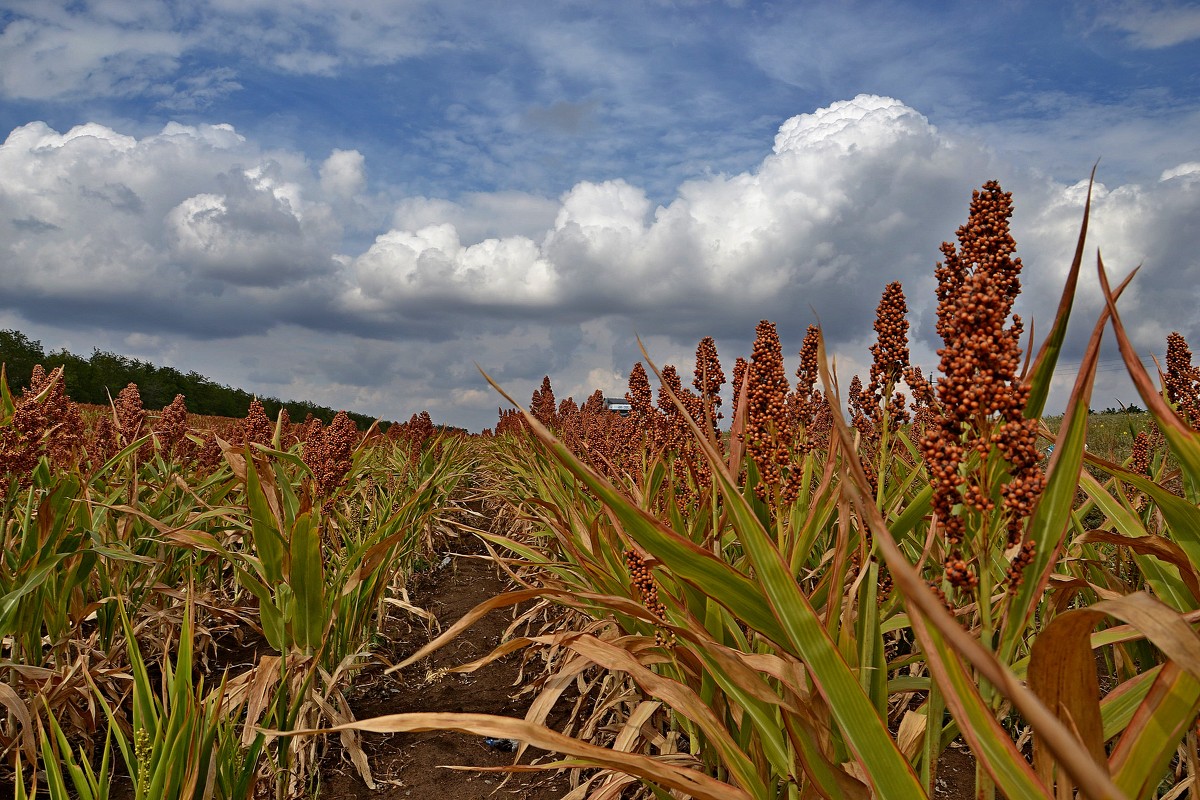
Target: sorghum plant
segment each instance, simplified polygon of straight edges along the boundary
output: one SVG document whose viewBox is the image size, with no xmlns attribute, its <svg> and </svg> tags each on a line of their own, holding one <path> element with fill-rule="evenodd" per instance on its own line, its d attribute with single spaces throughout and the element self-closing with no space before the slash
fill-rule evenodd
<svg viewBox="0 0 1200 800">
<path fill-rule="evenodd" d="M 904 395 L 896 391 L 909 365 L 908 328 L 906 300 L 900 282 L 891 282 L 885 289 L 878 307 L 874 326 L 878 341 L 870 347 L 873 358 L 870 373 L 870 382 L 866 390 L 873 400 L 872 415 L 877 428 L 887 427 L 889 431 L 894 432 L 908 421 Z"/>
<path fill-rule="evenodd" d="M 67 468 L 75 462 L 74 454 L 84 443 L 84 426 L 78 406 L 66 396 L 62 367 L 47 375 L 41 365 L 36 365 L 32 372 L 30 386 L 23 390 L 21 398 L 14 403 L 10 419 L 0 430 L 0 472 L 17 479 L 18 486 L 25 487 L 31 482 L 33 469 L 43 455 L 53 464 Z"/>
<path fill-rule="evenodd" d="M 697 425 L 706 426 L 703 402 L 699 396 L 684 388 L 675 366 L 667 365 L 661 370 L 662 384 L 659 391 L 658 404 L 660 415 L 661 446 L 664 452 L 671 454 L 675 481 L 675 496 L 681 505 L 686 505 L 696 499 L 692 481 L 697 487 L 709 482 L 710 477 L 690 430 L 688 420 L 671 399 L 672 395 L 679 399 L 687 416 Z"/>
<path fill-rule="evenodd" d="M 803 340 L 799 353 L 799 365 L 796 371 L 796 383 L 787 400 L 789 424 L 796 435 L 796 446 L 804 452 L 810 452 L 812 448 L 809 432 L 816 409 L 815 396 L 820 394 L 816 387 L 819 377 L 817 365 L 817 353 L 819 329 L 814 325 L 809 325 Z"/>
<path fill-rule="evenodd" d="M 746 391 L 747 420 L 744 436 L 747 450 L 757 469 L 761 480 L 753 489 L 761 500 L 773 495 L 785 504 L 795 497 L 796 481 L 783 474 L 781 469 L 790 463 L 788 416 L 786 401 L 789 387 L 784 371 L 780 341 L 774 323 L 764 320 L 758 324 L 751 359 L 747 368 Z"/>
<path fill-rule="evenodd" d="M 196 456 L 197 466 L 201 471 L 206 473 L 214 470 L 222 463 L 223 454 L 215 432 L 208 431 L 204 436 Z"/>
<path fill-rule="evenodd" d="M 682 382 L 674 365 L 665 365 L 662 370 L 662 382 L 658 393 L 657 406 L 662 423 L 661 428 L 662 443 L 665 448 L 678 453 L 682 451 L 690 434 L 686 421 L 671 399 L 671 393 L 687 405 L 683 392 Z"/>
<path fill-rule="evenodd" d="M 1192 354 L 1184 337 L 1179 332 L 1173 332 L 1167 336 L 1167 347 L 1166 358 L 1167 372 L 1164 378 L 1168 398 L 1182 417 L 1195 429 L 1200 423 L 1200 372 L 1192 363 Z"/>
<path fill-rule="evenodd" d="M 265 446 L 269 446 L 272 442 L 275 427 L 271 422 L 259 400 L 255 397 L 250 404 L 247 415 L 240 429 L 240 444 L 257 444 Z"/>
<path fill-rule="evenodd" d="M 530 410 L 538 421 L 552 429 L 557 428 L 556 410 L 556 401 L 549 377 L 545 375 L 539 389 L 535 389 L 531 399 Z"/>
<path fill-rule="evenodd" d="M 658 620 L 665 623 L 667 611 L 666 607 L 659 598 L 656 582 L 643 556 L 633 549 L 626 549 L 624 556 L 634 586 L 647 610 Z M 660 646 L 671 646 L 674 642 L 674 635 L 668 628 L 657 624 L 655 634 L 655 643 Z"/>
<path fill-rule="evenodd" d="M 322 501 L 325 512 L 331 512 L 334 495 L 344 483 L 352 465 L 353 452 L 358 442 L 358 432 L 355 424 L 344 411 L 339 411 L 327 429 L 322 427 L 320 421 L 314 418 L 305 428 L 305 437 L 301 457 L 313 474 L 315 492 Z"/>
<path fill-rule="evenodd" d="M 407 443 L 411 463 L 414 467 L 419 460 L 427 442 L 433 441 L 437 434 L 437 429 L 428 412 L 424 410 L 413 414 L 407 422 L 401 425 L 392 427 L 396 429 L 394 435 L 391 428 L 388 433 L 390 438 L 396 438 Z M 501 432 L 499 425 L 496 433 Z M 505 417 L 502 412 L 501 419 Z"/>
<path fill-rule="evenodd" d="M 85 444 L 85 448 L 94 467 L 106 462 L 120 450 L 119 433 L 114 425 L 111 413 L 102 413 L 94 420 Z"/>
<path fill-rule="evenodd" d="M 733 408 L 736 414 L 741 407 L 741 396 L 744 380 L 748 366 L 748 362 L 741 356 L 737 356 L 735 360 L 733 371 Z"/>
<path fill-rule="evenodd" d="M 507 435 L 519 434 L 527 430 L 524 418 L 517 409 L 504 409 L 498 409 L 498 419 L 494 433 L 496 437 Z"/>
<path fill-rule="evenodd" d="M 182 461 L 190 456 L 193 445 L 188 438 L 187 409 L 184 396 L 178 393 L 170 405 L 163 409 L 153 429 L 157 439 L 160 451 L 165 461 L 169 461 L 174 457 Z"/>
<path fill-rule="evenodd" d="M 722 416 L 719 410 L 722 403 L 720 392 L 726 381 L 718 356 L 714 339 L 707 336 L 701 339 L 697 346 L 693 386 L 699 394 L 703 410 L 715 431 Z"/>
<path fill-rule="evenodd" d="M 1019 378 L 1021 322 L 1011 309 L 1020 290 L 1019 275 L 1022 266 L 1007 224 L 1012 212 L 1011 197 L 994 180 L 973 194 L 968 223 L 957 230 L 959 245 L 942 243 L 944 261 L 937 267 L 938 331 L 944 343 L 939 352 L 938 412 L 921 445 L 934 487 L 933 506 L 946 546 L 944 580 L 964 597 L 978 591 L 985 632 L 992 629 L 987 600 L 991 595 L 990 562 L 996 549 L 1020 547 L 1024 524 L 1044 486 L 1036 442 L 1036 420 L 1024 419 L 1024 405 L 1030 389 Z M 1020 579 L 1019 568 L 1009 574 L 1010 586 Z M 1016 556 L 1021 562 L 1028 557 L 1021 549 Z"/>
<path fill-rule="evenodd" d="M 877 309 L 874 327 L 878 338 L 870 349 L 872 356 L 869 383 L 865 389 L 856 375 L 849 388 L 849 401 L 852 412 L 851 419 L 860 437 L 859 450 L 864 470 L 881 503 L 889 465 L 893 455 L 908 456 L 907 447 L 894 448 L 902 427 L 910 421 L 905 398 L 897 389 L 909 367 L 907 306 L 901 284 L 894 281 L 886 286 Z"/>
<path fill-rule="evenodd" d="M 130 382 L 118 395 L 115 404 L 115 414 L 122 446 L 127 446 L 143 434 L 146 415 L 137 385 Z"/>
<path fill-rule="evenodd" d="M 579 453 L 583 446 L 583 436 L 581 414 L 580 409 L 572 397 L 566 397 L 559 404 L 556 414 L 562 439 L 573 452 Z"/>
<path fill-rule="evenodd" d="M 914 366 L 904 372 L 904 379 L 910 390 L 913 402 L 913 423 L 914 439 L 923 435 L 936 420 L 935 408 L 937 404 L 934 388 L 925 377 L 919 366 Z"/>
<path fill-rule="evenodd" d="M 848 387 L 848 399 L 852 422 L 865 443 L 874 443 L 878 438 L 879 432 L 877 428 L 873 413 L 877 407 L 873 395 L 864 389 L 861 378 L 854 374 Z"/>
<path fill-rule="evenodd" d="M 630 417 L 642 432 L 653 439 L 657 428 L 657 415 L 653 406 L 653 396 L 648 377 L 642 364 L 638 362 L 631 368 L 629 380 L 629 388 L 626 397 L 631 406 Z"/>
</svg>

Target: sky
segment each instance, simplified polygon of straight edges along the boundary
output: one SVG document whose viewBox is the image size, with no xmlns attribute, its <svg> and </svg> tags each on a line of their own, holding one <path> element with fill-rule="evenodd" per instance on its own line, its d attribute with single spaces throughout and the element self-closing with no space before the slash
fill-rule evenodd
<svg viewBox="0 0 1200 800">
<path fill-rule="evenodd" d="M 398 421 L 427 409 L 437 422 L 478 430 L 494 425 L 502 399 L 482 380 L 481 369 L 522 400 L 549 374 L 558 396 L 622 395 L 641 339 L 653 360 L 691 374 L 697 340 L 713 335 L 728 373 L 736 356 L 748 356 L 758 320 L 776 322 L 791 372 L 807 325 L 820 322 L 843 381 L 868 369 L 874 311 L 886 283 L 901 280 L 908 299 L 913 362 L 936 368 L 934 266 L 966 216 L 972 191 L 993 178 L 1014 195 L 1012 228 L 1024 266 L 1019 310 L 1036 340 L 1050 326 L 1077 238 L 1089 172 L 1099 162 L 1084 275 L 1050 406 L 1062 408 L 1098 310 L 1097 251 L 1117 278 L 1142 265 L 1119 307 L 1138 351 L 1151 366 L 1175 329 L 1200 348 L 1200 4 L 1162 0 L 942 2 L 783 2 L 467 0 L 192 0 L 0 0 L 0 326 L 87 357 L 96 348 L 179 368 L 263 395 L 311 401 Z M 1104 350 L 1092 407 L 1138 402 L 1114 348 Z"/>
</svg>

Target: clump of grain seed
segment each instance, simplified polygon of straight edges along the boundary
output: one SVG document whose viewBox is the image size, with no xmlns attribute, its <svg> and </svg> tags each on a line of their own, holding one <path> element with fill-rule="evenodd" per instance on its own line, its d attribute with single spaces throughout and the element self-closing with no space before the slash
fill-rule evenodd
<svg viewBox="0 0 1200 800">
<path fill-rule="evenodd" d="M 177 394 L 171 404 L 164 408 L 153 428 L 163 459 L 169 461 L 174 457 L 182 462 L 192 454 L 193 444 L 187 437 L 188 429 L 185 397 L 181 394 Z"/>
<path fill-rule="evenodd" d="M 271 444 L 274 433 L 274 428 L 262 404 L 258 399 L 254 398 L 249 407 L 247 415 L 242 424 L 240 431 L 240 444 L 256 444 L 267 446 Z"/>
<path fill-rule="evenodd" d="M 1019 274 L 1022 266 L 1007 224 L 1012 212 L 1011 197 L 993 180 L 973 194 L 968 223 L 957 230 L 958 247 L 946 242 L 942 246 L 944 261 L 937 266 L 938 331 L 945 345 L 939 351 L 941 376 L 937 384 L 938 410 L 921 444 L 934 489 L 933 506 L 949 549 L 945 578 L 958 588 L 971 589 L 970 571 L 959 548 L 968 533 L 981 541 L 973 541 L 969 560 L 991 558 L 987 531 L 967 531 L 966 518 L 972 512 L 987 515 L 995 509 L 992 497 L 994 474 L 987 469 L 988 454 L 999 451 L 1007 465 L 1000 490 L 1005 513 L 1007 547 L 1020 543 L 1025 523 L 1045 485 L 1036 444 L 1036 420 L 1025 420 L 1023 412 L 1030 388 L 1019 379 L 1021 322 L 1011 309 L 1020 289 Z M 982 467 L 968 468 L 970 454 L 977 453 Z"/>
<path fill-rule="evenodd" d="M 657 586 L 650 569 L 643 557 L 633 549 L 627 549 L 624 554 L 634 587 L 638 592 L 644 606 L 661 624 L 656 624 L 655 639 L 657 646 L 673 647 L 675 643 L 675 634 L 665 627 L 667 609 L 659 598 Z"/>
<path fill-rule="evenodd" d="M 544 376 L 541 386 L 534 390 L 531 400 L 530 411 L 536 420 L 547 428 L 553 430 L 557 428 L 557 406 L 555 396 L 549 376 Z"/>
<path fill-rule="evenodd" d="M 1166 358 L 1167 372 L 1164 377 L 1168 398 L 1175 406 L 1179 414 L 1195 429 L 1200 423 L 1200 372 L 1192 363 L 1192 354 L 1184 337 L 1179 332 L 1173 332 L 1167 336 L 1167 349 Z"/>
<path fill-rule="evenodd" d="M 776 493 L 784 506 L 794 499 L 798 488 L 796 480 L 786 480 L 780 469 L 790 463 L 787 401 L 789 386 L 785 375 L 781 347 L 775 325 L 764 319 L 758 324 L 751 359 L 747 368 L 746 389 L 747 420 L 744 438 L 747 450 L 759 472 L 761 481 L 754 489 L 760 499 L 766 499 L 769 493 Z"/>
<path fill-rule="evenodd" d="M 707 416 L 714 432 L 722 416 L 719 410 L 722 404 L 720 393 L 726 379 L 719 360 L 714 339 L 706 335 L 697 344 L 693 386 L 699 394 L 703 411 Z"/>
</svg>

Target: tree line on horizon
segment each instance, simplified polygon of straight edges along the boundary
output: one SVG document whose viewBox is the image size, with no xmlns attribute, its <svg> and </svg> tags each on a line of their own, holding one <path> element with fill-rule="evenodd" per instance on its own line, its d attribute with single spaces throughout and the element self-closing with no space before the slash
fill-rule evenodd
<svg viewBox="0 0 1200 800">
<path fill-rule="evenodd" d="M 184 395 L 190 414 L 236 418 L 244 417 L 255 395 L 240 389 L 220 384 L 194 371 L 185 374 L 172 367 L 159 367 L 150 362 L 96 349 L 88 359 L 63 349 L 46 354 L 40 341 L 31 339 L 16 329 L 0 330 L 0 361 L 4 366 L 9 389 L 16 393 L 28 387 L 34 366 L 41 364 L 47 372 L 63 365 L 68 393 L 75 402 L 106 405 L 130 382 L 137 385 L 146 409 L 161 409 L 170 404 L 178 394 Z M 334 409 L 305 401 L 284 401 L 277 398 L 257 396 L 267 414 L 273 418 L 285 407 L 292 420 L 303 421 L 309 414 L 328 425 L 337 413 Z M 347 415 L 364 431 L 376 420 L 367 415 L 347 411 Z"/>
</svg>

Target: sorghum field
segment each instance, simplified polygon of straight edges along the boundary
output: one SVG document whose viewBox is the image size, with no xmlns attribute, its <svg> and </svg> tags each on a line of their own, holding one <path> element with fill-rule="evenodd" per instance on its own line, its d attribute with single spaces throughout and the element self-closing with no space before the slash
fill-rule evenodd
<svg viewBox="0 0 1200 800">
<path fill-rule="evenodd" d="M 502 411 L 495 430 L 478 437 L 440 432 L 425 413 L 386 430 L 360 430 L 342 413 L 329 424 L 270 419 L 254 404 L 243 421 L 188 416 L 183 396 L 158 413 L 146 412 L 132 384 L 108 406 L 80 408 L 68 398 L 70 375 L 40 371 L 19 397 L 0 387 L 0 463 L 6 476 L 0 566 L 0 740 L 14 797 L 257 798 L 412 796 L 412 783 L 380 773 L 381 734 L 449 730 L 475 735 L 497 771 L 462 795 L 451 787 L 481 773 L 442 772 L 445 798 L 530 787 L 530 769 L 563 770 L 538 798 L 917 798 L 949 795 L 937 772 L 965 751 L 974 797 L 1178 798 L 1200 792 L 1197 716 L 1200 701 L 1200 374 L 1181 335 L 1169 337 L 1164 375 L 1147 376 L 1121 325 L 1118 286 L 1096 265 L 1109 306 L 1099 319 L 1070 320 L 1094 331 L 1065 415 L 1044 421 L 1046 400 L 1083 268 L 1087 218 L 1058 313 L 1044 341 L 1030 342 L 1013 310 L 1022 269 L 1008 227 L 1012 200 L 995 182 L 983 185 L 936 269 L 941 362 L 928 375 L 909 363 L 905 292 L 897 282 L 885 287 L 878 309 L 870 374 L 838 385 L 817 327 L 808 328 L 794 376 L 787 374 L 775 324 L 760 322 L 752 352 L 723 367 L 712 338 L 699 341 L 692 383 L 648 355 L 630 371 L 627 418 L 605 410 L 602 395 L 558 401 L 548 377 L 525 410 Z M 1116 338 L 1147 412 L 1104 416 L 1117 429 L 1102 436 L 1088 400 L 1103 337 Z M 446 710 L 445 698 L 473 691 L 465 677 L 501 670 L 524 699 L 505 715 Z M 482 601 L 468 611 L 414 589 L 461 568 Z M 448 550 L 475 556 L 452 567 Z"/>
</svg>

